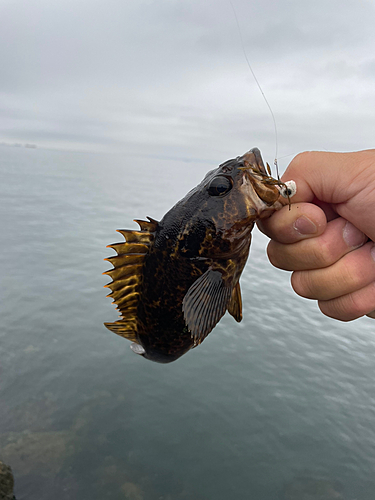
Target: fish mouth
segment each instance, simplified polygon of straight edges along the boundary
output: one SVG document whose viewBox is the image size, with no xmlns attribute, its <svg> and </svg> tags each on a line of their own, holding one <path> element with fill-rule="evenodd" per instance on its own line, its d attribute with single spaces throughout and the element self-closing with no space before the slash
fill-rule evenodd
<svg viewBox="0 0 375 500">
<path fill-rule="evenodd" d="M 267 172 L 259 150 L 258 148 L 253 148 L 237 160 L 244 165 L 238 169 L 243 171 L 241 188 L 245 195 L 249 213 L 255 219 L 269 217 L 274 211 L 279 209 L 284 204 L 280 202 L 280 188 L 282 183 L 272 177 Z"/>
<path fill-rule="evenodd" d="M 239 161 L 243 162 L 245 168 L 251 169 L 255 173 L 266 174 L 264 175 L 268 176 L 261 154 L 260 150 L 257 148 L 253 148 L 247 152 L 242 156 L 238 158 L 238 162 Z"/>
</svg>

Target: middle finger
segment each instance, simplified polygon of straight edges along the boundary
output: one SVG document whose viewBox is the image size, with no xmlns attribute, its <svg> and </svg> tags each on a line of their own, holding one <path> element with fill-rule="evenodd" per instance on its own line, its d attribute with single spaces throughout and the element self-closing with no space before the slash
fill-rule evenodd
<svg viewBox="0 0 375 500">
<path fill-rule="evenodd" d="M 368 243 L 348 254 L 328 268 L 305 271 L 299 271 L 292 274 L 292 286 L 298 295 L 311 299 L 316 299 L 322 301 L 328 301 L 354 292 L 365 287 L 375 281 L 375 246 L 373 242 Z"/>
</svg>

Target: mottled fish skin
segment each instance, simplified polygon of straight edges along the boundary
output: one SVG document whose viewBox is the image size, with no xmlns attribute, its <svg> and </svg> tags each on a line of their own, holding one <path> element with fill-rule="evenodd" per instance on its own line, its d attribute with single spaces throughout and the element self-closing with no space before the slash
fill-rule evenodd
<svg viewBox="0 0 375 500">
<path fill-rule="evenodd" d="M 227 161 L 208 173 L 200 184 L 192 190 L 167 213 L 160 222 L 154 220 L 138 221 L 141 231 L 120 230 L 128 242 L 109 246 L 116 250 L 118 255 L 108 259 L 115 267 L 106 273 L 114 279 L 108 286 L 122 317 L 118 322 L 105 324 L 109 329 L 139 345 L 134 351 L 148 359 L 162 363 L 167 363 L 175 360 L 203 341 L 227 310 L 238 322 L 243 318 L 239 280 L 248 257 L 253 225 L 257 219 L 269 216 L 283 205 L 280 195 L 280 183 L 267 174 L 259 150 L 255 148 L 240 157 Z"/>
</svg>

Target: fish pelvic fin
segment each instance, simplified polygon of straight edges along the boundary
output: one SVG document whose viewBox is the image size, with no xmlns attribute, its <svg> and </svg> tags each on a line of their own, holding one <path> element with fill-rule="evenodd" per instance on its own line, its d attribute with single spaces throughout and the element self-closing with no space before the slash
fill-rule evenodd
<svg viewBox="0 0 375 500">
<path fill-rule="evenodd" d="M 140 298 L 143 275 L 144 262 L 154 243 L 155 233 L 158 226 L 158 221 L 147 217 L 148 221 L 140 220 L 135 220 L 140 227 L 140 230 L 133 230 L 121 229 L 117 231 L 124 236 L 125 242 L 115 243 L 107 247 L 114 249 L 117 255 L 104 259 L 113 265 L 113 268 L 103 273 L 111 277 L 112 281 L 104 286 L 112 291 L 108 296 L 112 298 L 114 303 L 121 314 L 121 319 L 113 323 L 105 323 L 106 327 L 113 332 L 136 343 L 137 341 L 138 324 L 137 321 L 137 309 Z"/>
<path fill-rule="evenodd" d="M 241 322 L 242 320 L 242 301 L 240 284 L 238 281 L 237 283 L 233 289 L 228 306 L 228 311 L 237 322 Z"/>
<path fill-rule="evenodd" d="M 225 313 L 232 293 L 232 288 L 226 284 L 222 277 L 222 273 L 209 268 L 203 275 L 194 282 L 188 290 L 183 300 L 182 306 L 185 322 L 196 344 L 200 344 L 212 330 L 220 320 Z"/>
</svg>

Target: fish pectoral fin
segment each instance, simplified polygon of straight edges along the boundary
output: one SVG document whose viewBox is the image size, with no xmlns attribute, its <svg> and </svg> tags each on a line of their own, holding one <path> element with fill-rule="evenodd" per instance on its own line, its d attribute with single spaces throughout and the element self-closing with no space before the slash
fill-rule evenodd
<svg viewBox="0 0 375 500">
<path fill-rule="evenodd" d="M 242 320 L 242 301 L 240 284 L 239 281 L 233 289 L 230 300 L 228 306 L 228 311 L 237 322 L 241 322 Z"/>
<path fill-rule="evenodd" d="M 225 313 L 232 293 L 232 288 L 226 285 L 221 272 L 209 269 L 190 286 L 183 300 L 182 306 L 185 322 L 195 342 L 201 343 L 204 339 L 213 329 Z"/>
</svg>

